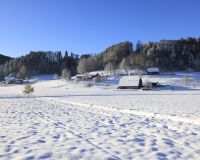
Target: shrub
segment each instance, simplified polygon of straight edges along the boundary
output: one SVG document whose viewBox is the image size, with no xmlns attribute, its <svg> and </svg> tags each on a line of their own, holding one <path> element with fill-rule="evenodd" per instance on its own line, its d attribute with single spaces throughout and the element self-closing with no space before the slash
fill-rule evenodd
<svg viewBox="0 0 200 160">
<path fill-rule="evenodd" d="M 30 94 L 34 92 L 34 88 L 30 85 L 28 85 L 30 84 L 26 85 L 23 91 L 24 94 L 27 95 L 28 95 L 28 98 Z"/>
</svg>

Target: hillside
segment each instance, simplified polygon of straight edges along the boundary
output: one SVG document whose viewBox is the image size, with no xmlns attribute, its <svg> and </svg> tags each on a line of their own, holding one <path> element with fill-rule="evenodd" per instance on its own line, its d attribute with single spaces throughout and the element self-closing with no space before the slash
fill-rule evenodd
<svg viewBox="0 0 200 160">
<path fill-rule="evenodd" d="M 128 41 L 122 42 L 111 46 L 107 48 L 103 51 L 99 53 L 81 55 L 77 53 L 76 54 L 72 53 L 68 54 L 68 52 L 62 53 L 59 51 L 32 51 L 28 54 L 24 56 L 17 58 L 13 59 L 6 63 L 4 63 L 12 58 L 1 55 L 0 58 L 0 71 L 2 75 L 7 75 L 11 73 L 15 73 L 20 78 L 24 78 L 28 76 L 42 74 L 61 74 L 64 69 L 68 70 L 72 76 L 78 73 L 82 74 L 88 72 L 99 70 L 105 70 L 109 72 L 113 72 L 119 69 L 125 70 L 130 69 L 135 69 L 137 68 L 144 69 L 148 67 L 159 67 L 163 71 L 181 71 L 190 69 L 191 70 L 200 71 L 200 38 L 193 38 L 189 37 L 185 39 L 175 40 L 163 40 L 156 42 L 143 43 L 139 41 L 135 46 L 135 50 L 132 43 Z"/>
<path fill-rule="evenodd" d="M 79 62 L 78 68 L 78 72 L 81 73 L 104 69 L 110 72 L 119 69 L 127 70 L 128 69 L 133 69 L 137 68 L 144 69 L 150 67 L 159 67 L 163 71 L 172 71 L 177 70 L 181 71 L 186 70 L 191 70 L 200 71 L 200 38 L 193 38 L 189 37 L 185 39 L 173 40 L 162 40 L 158 42 L 149 42 L 144 44 L 140 41 L 136 44 L 135 51 L 132 46 L 133 46 L 131 42 L 123 42 L 112 46 L 108 48 L 104 51 L 99 54 L 89 56 L 81 58 Z"/>
<path fill-rule="evenodd" d="M 122 60 L 128 56 L 133 53 L 132 43 L 127 41 L 126 42 L 122 42 L 111 46 L 107 48 L 102 52 L 94 55 L 82 55 L 79 61 L 77 69 L 78 73 L 82 73 L 89 72 L 97 70 L 101 70 L 108 66 L 113 67 L 111 68 L 116 69 Z"/>
<path fill-rule="evenodd" d="M 129 64 L 133 66 L 137 66 L 140 68 L 154 67 L 155 66 L 159 67 L 163 70 L 186 70 L 189 68 L 198 71 L 200 70 L 200 38 L 194 38 L 188 37 L 187 39 L 173 40 L 162 40 L 158 42 L 151 42 L 144 44 L 140 42 L 136 45 L 136 49 L 135 54 L 130 56 L 129 59 Z"/>
</svg>

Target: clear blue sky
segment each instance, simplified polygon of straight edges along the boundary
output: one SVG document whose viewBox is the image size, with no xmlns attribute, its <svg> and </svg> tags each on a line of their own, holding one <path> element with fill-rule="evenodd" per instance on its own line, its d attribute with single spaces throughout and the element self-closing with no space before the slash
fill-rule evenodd
<svg viewBox="0 0 200 160">
<path fill-rule="evenodd" d="M 96 53 L 101 51 L 111 45 L 119 42 L 128 40 L 136 44 L 137 40 L 141 40 L 142 42 L 155 41 L 163 39 L 177 39 L 190 36 L 196 37 L 200 37 L 200 0 L 0 0 L 0 53 L 15 57 L 23 55 L 28 53 L 32 50 L 51 50 L 55 51 L 59 50 L 63 51 L 68 50 L 78 54 L 91 53 Z"/>
</svg>

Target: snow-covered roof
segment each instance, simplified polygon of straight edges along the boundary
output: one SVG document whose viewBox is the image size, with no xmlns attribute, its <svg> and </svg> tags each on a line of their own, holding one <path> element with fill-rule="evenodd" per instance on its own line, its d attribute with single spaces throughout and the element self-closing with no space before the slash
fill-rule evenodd
<svg viewBox="0 0 200 160">
<path fill-rule="evenodd" d="M 104 73 L 106 72 L 101 70 L 99 71 L 95 71 L 88 73 L 88 74 L 93 76 L 97 74 L 102 75 L 106 74 Z"/>
<path fill-rule="evenodd" d="M 119 84 L 119 86 L 138 86 L 139 82 L 139 77 L 137 76 L 124 76 L 120 79 Z"/>
<path fill-rule="evenodd" d="M 160 71 L 159 68 L 147 68 L 147 72 L 159 72 Z"/>
<path fill-rule="evenodd" d="M 78 74 L 74 77 L 84 77 L 84 75 L 82 74 Z"/>
<path fill-rule="evenodd" d="M 11 81 L 17 79 L 15 77 L 8 75 L 10 76 L 5 77 L 6 82 L 7 81 Z"/>
</svg>

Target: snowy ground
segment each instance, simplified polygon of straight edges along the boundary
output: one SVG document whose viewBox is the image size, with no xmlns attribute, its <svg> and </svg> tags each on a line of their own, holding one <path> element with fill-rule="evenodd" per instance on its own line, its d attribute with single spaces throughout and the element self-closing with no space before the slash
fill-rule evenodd
<svg viewBox="0 0 200 160">
<path fill-rule="evenodd" d="M 199 159 L 200 155 L 200 94 L 199 88 L 176 86 L 172 92 L 171 87 L 150 91 L 128 90 L 117 90 L 116 87 L 119 77 L 113 78 L 101 84 L 94 84 L 92 87 L 88 88 L 85 83 L 66 82 L 61 80 L 51 80 L 51 77 L 44 76 L 37 80 L 35 78 L 33 86 L 35 90 L 33 98 L 27 98 L 22 95 L 23 85 L 0 86 L 0 159 L 74 159 L 137 159 Z M 163 82 L 177 85 L 181 80 L 183 74 L 178 74 L 173 76 L 165 76 L 160 78 Z M 190 75 L 191 80 L 199 80 L 199 73 L 195 73 Z"/>
</svg>

